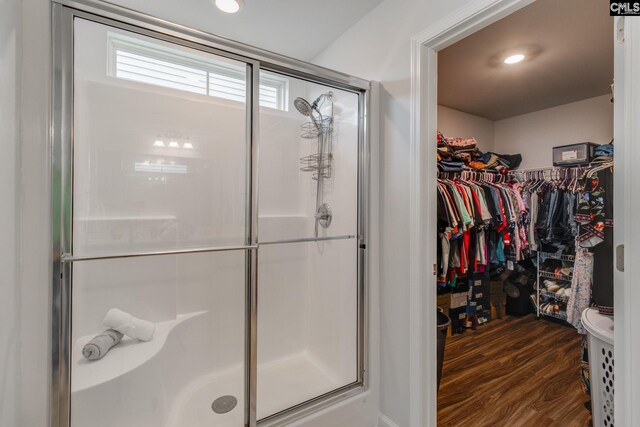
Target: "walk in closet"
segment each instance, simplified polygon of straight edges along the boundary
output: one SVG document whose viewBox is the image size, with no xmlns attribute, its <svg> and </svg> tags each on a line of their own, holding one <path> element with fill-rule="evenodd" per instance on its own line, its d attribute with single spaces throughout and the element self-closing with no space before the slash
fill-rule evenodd
<svg viewBox="0 0 640 427">
<path fill-rule="evenodd" d="M 613 329 L 613 193 L 614 172 L 613 107 L 613 22 L 600 2 L 539 0 L 438 52 L 437 217 L 437 301 L 439 314 L 438 349 L 438 426 L 513 426 L 547 425 L 562 426 L 614 426 Z"/>
</svg>

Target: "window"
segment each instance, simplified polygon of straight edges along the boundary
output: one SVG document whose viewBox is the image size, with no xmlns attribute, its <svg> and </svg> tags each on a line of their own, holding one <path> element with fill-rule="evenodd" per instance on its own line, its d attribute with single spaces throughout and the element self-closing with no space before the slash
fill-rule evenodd
<svg viewBox="0 0 640 427">
<path fill-rule="evenodd" d="M 128 38 L 115 34 L 109 34 L 110 58 L 110 73 L 113 77 L 204 95 L 240 102 L 246 102 L 246 92 L 245 67 L 213 59 L 208 60 L 200 56 L 178 50 L 167 48 L 161 45 Z M 287 111 L 288 87 L 288 79 L 269 73 L 261 71 L 259 92 L 260 106 Z"/>
</svg>

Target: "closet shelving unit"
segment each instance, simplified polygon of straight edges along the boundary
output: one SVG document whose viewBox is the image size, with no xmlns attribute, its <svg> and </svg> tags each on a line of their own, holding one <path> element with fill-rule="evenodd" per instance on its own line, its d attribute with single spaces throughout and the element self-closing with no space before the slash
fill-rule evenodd
<svg viewBox="0 0 640 427">
<path fill-rule="evenodd" d="M 536 303 L 537 317 L 545 316 L 561 320 L 566 321 L 567 317 L 566 310 L 566 304 L 569 298 L 565 296 L 559 296 L 555 293 L 547 290 L 542 283 L 544 279 L 549 279 L 561 282 L 571 283 L 572 275 L 564 275 L 558 276 L 552 273 L 546 272 L 541 270 L 542 265 L 546 259 L 553 259 L 561 261 L 564 263 L 575 263 L 575 255 L 552 253 L 549 252 L 537 251 L 537 275 L 536 290 L 537 294 Z M 541 305 L 545 302 L 549 302 L 554 301 L 560 304 L 564 305 L 565 309 L 558 312 L 548 312 L 541 309 Z"/>
</svg>

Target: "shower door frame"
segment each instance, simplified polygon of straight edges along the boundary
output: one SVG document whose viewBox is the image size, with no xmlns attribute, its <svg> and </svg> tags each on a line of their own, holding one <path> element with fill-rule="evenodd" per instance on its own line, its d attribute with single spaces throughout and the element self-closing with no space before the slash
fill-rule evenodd
<svg viewBox="0 0 640 427">
<path fill-rule="evenodd" d="M 246 252 L 245 365 L 245 427 L 271 427 L 289 423 L 368 390 L 368 301 L 367 286 L 368 280 L 369 148 L 368 116 L 371 82 L 331 70 L 276 54 L 176 24 L 129 9 L 96 0 L 53 0 L 53 38 L 51 144 L 52 196 L 51 204 L 52 232 L 52 315 L 50 427 L 69 427 L 71 422 L 71 351 L 72 263 L 90 260 L 237 250 Z M 72 246 L 73 212 L 73 94 L 74 86 L 73 51 L 74 21 L 75 17 L 242 62 L 247 65 L 247 122 L 248 166 L 245 245 L 212 247 L 120 254 L 105 256 L 74 256 Z M 257 307 L 259 285 L 257 275 L 259 241 L 258 236 L 258 189 L 259 81 L 260 70 L 269 71 L 355 93 L 359 97 L 358 129 L 357 238 L 358 242 L 357 289 L 358 296 L 357 319 L 357 381 L 260 420 L 256 416 L 257 372 Z M 281 241 L 286 243 L 343 239 L 354 235 Z"/>
</svg>

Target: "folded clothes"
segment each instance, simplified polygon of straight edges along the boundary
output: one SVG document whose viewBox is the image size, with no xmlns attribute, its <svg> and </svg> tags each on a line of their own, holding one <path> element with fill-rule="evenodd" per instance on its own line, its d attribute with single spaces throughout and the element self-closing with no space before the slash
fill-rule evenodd
<svg viewBox="0 0 640 427">
<path fill-rule="evenodd" d="M 488 169 L 492 169 L 499 165 L 498 161 L 498 157 L 495 154 L 491 153 L 485 153 L 485 154 L 482 159 Z"/>
<path fill-rule="evenodd" d="M 604 156 L 613 157 L 614 151 L 614 149 L 613 144 L 604 144 L 596 147 L 594 151 L 594 156 L 598 157 L 600 156 Z"/>
<path fill-rule="evenodd" d="M 473 138 L 466 138 L 468 139 L 460 138 L 455 138 L 448 137 L 446 140 L 447 145 L 455 149 L 458 148 L 472 148 L 477 146 L 477 141 Z"/>
<path fill-rule="evenodd" d="M 464 166 L 464 162 L 453 160 L 444 160 L 440 163 L 451 167 L 462 167 Z"/>
<path fill-rule="evenodd" d="M 464 170 L 464 163 L 462 162 L 444 161 L 442 161 L 438 163 L 438 167 L 441 171 L 446 172 L 460 172 Z"/>
<path fill-rule="evenodd" d="M 474 169 L 481 170 L 485 169 L 486 168 L 486 164 L 483 163 L 478 161 L 471 161 L 468 166 Z"/>
<path fill-rule="evenodd" d="M 467 153 L 457 153 L 453 155 L 454 159 L 459 160 L 465 163 L 467 163 L 471 161 L 471 154 Z"/>
<path fill-rule="evenodd" d="M 479 152 L 479 149 L 475 146 L 450 146 L 452 147 L 447 147 L 455 153 L 464 152 L 475 153 Z"/>
<path fill-rule="evenodd" d="M 438 153 L 441 157 L 446 158 L 451 158 L 452 156 L 452 154 L 447 147 L 439 147 L 437 150 Z"/>
<path fill-rule="evenodd" d="M 452 150 L 454 155 L 465 153 L 463 154 L 469 154 L 476 157 L 479 157 L 478 152 L 479 154 L 479 152 L 478 148 L 463 148 L 459 149 L 454 149 Z"/>
<path fill-rule="evenodd" d="M 511 155 L 507 155 L 497 154 L 492 152 L 488 152 L 482 154 L 479 158 L 479 160 L 486 164 L 488 169 L 501 169 L 505 168 L 512 169 L 517 169 L 520 165 L 522 161 L 522 156 L 519 154 Z"/>
<path fill-rule="evenodd" d="M 513 169 L 517 169 L 520 165 L 522 161 L 522 155 L 520 154 L 507 155 L 503 154 L 491 153 L 496 155 L 496 156 L 504 161 L 508 162 L 508 167 L 513 170 Z"/>
<path fill-rule="evenodd" d="M 107 329 L 93 338 L 83 347 L 82 352 L 84 357 L 92 361 L 101 359 L 103 357 L 108 353 L 111 348 L 120 343 L 123 337 L 123 334 L 113 329 Z"/>
<path fill-rule="evenodd" d="M 132 338 L 138 339 L 144 341 L 150 341 L 155 331 L 155 324 L 151 322 L 137 318 L 116 308 L 111 308 L 103 320 L 104 325 Z"/>
<path fill-rule="evenodd" d="M 509 168 L 510 164 L 511 163 L 507 160 L 503 158 L 498 157 L 498 163 L 505 167 Z"/>
</svg>

